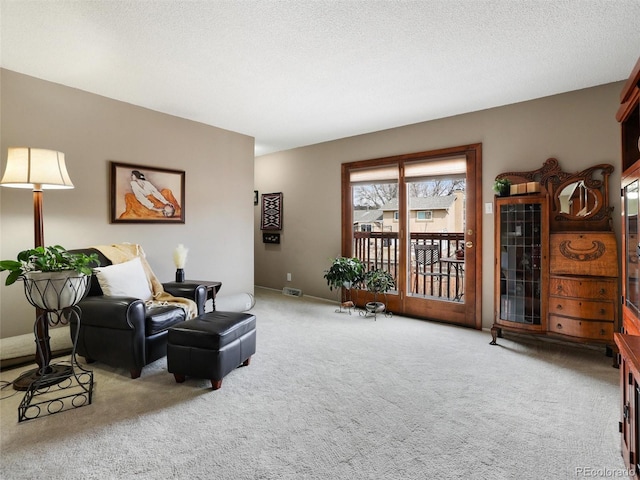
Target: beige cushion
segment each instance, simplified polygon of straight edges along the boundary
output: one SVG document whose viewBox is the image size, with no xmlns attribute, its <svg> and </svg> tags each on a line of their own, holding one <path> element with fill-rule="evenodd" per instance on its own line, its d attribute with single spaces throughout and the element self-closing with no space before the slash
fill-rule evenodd
<svg viewBox="0 0 640 480">
<path fill-rule="evenodd" d="M 129 261 L 104 267 L 98 267 L 93 270 L 97 278 L 105 296 L 127 296 L 141 299 L 145 301 L 152 299 L 152 294 L 147 277 L 139 257 L 136 257 Z"/>
</svg>

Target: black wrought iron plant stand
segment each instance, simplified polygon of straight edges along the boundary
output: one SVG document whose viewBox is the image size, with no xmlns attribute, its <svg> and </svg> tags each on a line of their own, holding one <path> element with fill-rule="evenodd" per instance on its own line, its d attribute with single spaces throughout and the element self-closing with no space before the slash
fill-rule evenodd
<svg viewBox="0 0 640 480">
<path fill-rule="evenodd" d="M 369 302 L 365 304 L 365 308 L 359 310 L 360 317 L 361 316 L 369 317 L 373 316 L 374 320 L 377 320 L 377 314 L 384 314 L 385 317 L 392 317 L 393 313 L 386 308 L 387 302 L 387 295 L 385 291 L 383 294 L 384 298 L 384 302 L 378 302 L 378 293 L 374 291 L 374 298 L 373 302 Z"/>
<path fill-rule="evenodd" d="M 37 315 L 34 327 L 34 336 L 44 325 L 49 326 L 68 325 L 73 318 L 78 324 L 73 341 L 72 350 L 69 360 L 50 364 L 46 361 L 42 346 L 37 342 L 37 354 L 40 359 L 39 368 L 32 383 L 27 387 L 25 395 L 18 408 L 18 421 L 20 422 L 92 404 L 93 372 L 79 365 L 76 358 L 76 349 L 81 318 L 81 310 L 77 303 L 86 295 L 91 276 L 82 276 L 80 282 L 72 284 L 67 282 L 64 288 L 71 289 L 75 297 L 72 305 L 59 308 L 62 289 L 54 285 L 51 280 L 25 280 L 25 291 L 28 301 L 37 308 Z M 58 297 L 58 301 L 49 302 L 45 306 L 32 298 L 32 290 L 40 294 L 46 292 Z"/>
</svg>

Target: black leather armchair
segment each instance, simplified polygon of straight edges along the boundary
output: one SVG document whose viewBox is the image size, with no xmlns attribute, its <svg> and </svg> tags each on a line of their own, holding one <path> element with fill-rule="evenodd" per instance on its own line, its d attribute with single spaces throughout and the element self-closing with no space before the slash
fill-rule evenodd
<svg viewBox="0 0 640 480">
<path fill-rule="evenodd" d="M 139 377 L 144 366 L 167 355 L 167 334 L 170 327 L 187 319 L 184 309 L 171 305 L 147 308 L 144 301 L 136 298 L 126 297 L 105 296 L 94 274 L 88 295 L 78 304 L 82 312 L 76 350 L 89 363 L 99 361 L 114 367 L 127 368 L 134 379 Z M 184 283 L 179 286 L 172 285 L 165 287 L 165 291 L 173 296 L 189 298 L 196 302 L 198 314 L 204 313 L 204 307 L 207 296 L 206 287 L 192 283 Z M 90 254 L 97 253 L 99 261 L 96 266 L 109 266 L 112 262 L 96 249 L 75 249 L 70 252 Z M 78 323 L 71 317 L 70 332 L 73 340 L 78 330 Z"/>
</svg>

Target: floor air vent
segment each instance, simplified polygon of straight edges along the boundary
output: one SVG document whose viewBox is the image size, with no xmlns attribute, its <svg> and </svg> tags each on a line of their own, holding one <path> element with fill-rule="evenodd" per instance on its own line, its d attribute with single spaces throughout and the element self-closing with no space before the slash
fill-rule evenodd
<svg viewBox="0 0 640 480">
<path fill-rule="evenodd" d="M 296 297 L 300 297 L 304 294 L 302 294 L 302 290 L 295 288 L 288 287 L 284 287 L 282 291 L 284 295 L 294 296 Z"/>
</svg>

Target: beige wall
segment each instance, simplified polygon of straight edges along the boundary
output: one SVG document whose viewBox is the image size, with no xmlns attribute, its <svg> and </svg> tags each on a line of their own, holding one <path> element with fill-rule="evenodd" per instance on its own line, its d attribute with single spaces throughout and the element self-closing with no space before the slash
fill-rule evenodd
<svg viewBox="0 0 640 480">
<path fill-rule="evenodd" d="M 167 115 L 5 70 L 0 70 L 1 159 L 3 172 L 8 146 L 27 146 L 53 149 L 65 152 L 68 171 L 75 185 L 73 190 L 44 192 L 44 227 L 46 244 L 60 244 L 68 248 L 122 242 L 141 243 L 146 251 L 148 259 L 160 281 L 173 280 L 175 269 L 172 259 L 172 251 L 180 242 L 190 249 L 185 270 L 188 278 L 218 280 L 223 282 L 221 294 L 253 292 L 253 231 L 252 202 L 254 167 L 254 139 L 248 136 Z M 183 170 L 186 174 L 186 223 L 174 225 L 134 224 L 110 224 L 108 178 L 110 160 L 121 162 Z M 18 251 L 33 246 L 32 194 L 27 190 L 0 188 L 0 259 L 14 258 Z M 21 284 L 4 287 L 4 272 L 0 288 L 0 336 L 5 337 L 31 332 L 33 327 L 33 309 L 24 298 Z"/>
<path fill-rule="evenodd" d="M 323 271 L 329 266 L 329 259 L 340 254 L 341 225 L 340 214 L 340 167 L 342 163 L 482 142 L 483 148 L 482 189 L 483 203 L 493 201 L 492 182 L 499 172 L 538 169 L 548 157 L 556 157 L 565 171 L 577 171 L 597 163 L 611 163 L 616 167 L 611 179 L 611 199 L 614 210 L 615 229 L 619 232 L 620 129 L 615 119 L 622 82 L 597 87 L 487 110 L 324 143 L 258 157 L 255 164 L 255 184 L 260 193 L 283 192 L 284 215 L 281 245 L 263 245 L 259 228 L 259 208 L 255 208 L 255 284 L 280 289 L 285 286 L 301 288 L 306 295 L 336 299 L 336 292 L 330 292 L 323 278 Z M 489 327 L 493 320 L 493 215 L 483 213 L 483 298 L 482 317 L 484 327 Z M 292 282 L 286 282 L 286 273 L 292 273 Z"/>
<path fill-rule="evenodd" d="M 179 242 L 190 248 L 187 277 L 222 280 L 224 294 L 253 291 L 255 251 L 255 284 L 278 289 L 288 285 L 302 289 L 305 294 L 334 299 L 322 276 L 331 258 L 340 254 L 340 167 L 341 163 L 479 142 L 483 142 L 483 202 L 493 201 L 492 180 L 501 171 L 539 168 L 547 157 L 556 156 L 565 170 L 573 171 L 598 163 L 612 163 L 615 167 L 611 187 L 615 226 L 619 232 L 619 126 L 614 118 L 622 82 L 517 104 L 262 156 L 255 159 L 255 187 L 261 193 L 284 192 L 284 213 L 281 245 L 262 244 L 258 206 L 254 207 L 252 224 L 249 198 L 254 187 L 253 138 L 163 114 L 0 69 L 1 166 L 3 171 L 8 146 L 29 146 L 56 149 L 66 153 L 68 169 L 77 188 L 69 191 L 46 191 L 44 196 L 45 244 L 58 243 L 70 248 L 88 245 L 128 241 L 142 244 L 159 279 L 170 280 L 175 272 L 170 254 Z M 186 225 L 122 225 L 109 223 L 108 164 L 110 160 L 186 170 Z M 0 258 L 10 258 L 33 243 L 33 222 L 30 191 L 0 188 Z M 0 293 L 0 336 L 5 337 L 32 331 L 32 311 L 18 285 L 4 287 L 4 273 Z M 483 286 L 483 325 L 488 328 L 493 318 L 493 215 L 483 214 Z M 287 272 L 293 275 L 291 283 L 286 281 Z"/>
</svg>

